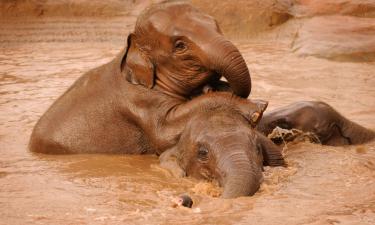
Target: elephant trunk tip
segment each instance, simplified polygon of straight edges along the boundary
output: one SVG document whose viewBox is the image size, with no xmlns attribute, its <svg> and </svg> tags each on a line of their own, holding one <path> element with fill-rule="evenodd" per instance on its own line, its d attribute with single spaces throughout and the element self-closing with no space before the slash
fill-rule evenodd
<svg viewBox="0 0 375 225">
<path fill-rule="evenodd" d="M 251 196 L 255 194 L 259 189 L 261 183 L 263 179 L 263 176 L 261 172 L 259 173 L 255 171 L 249 171 L 245 174 L 229 177 L 226 181 L 224 186 L 224 190 L 222 196 L 224 198 L 235 198 L 243 196 Z"/>
</svg>

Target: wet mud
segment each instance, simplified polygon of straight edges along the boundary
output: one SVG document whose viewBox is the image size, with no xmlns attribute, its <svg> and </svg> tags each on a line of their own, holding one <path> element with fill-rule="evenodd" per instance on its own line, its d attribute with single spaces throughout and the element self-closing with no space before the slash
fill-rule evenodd
<svg viewBox="0 0 375 225">
<path fill-rule="evenodd" d="M 285 168 L 265 168 L 264 181 L 260 190 L 252 197 L 243 197 L 235 199 L 219 199 L 221 189 L 214 184 L 193 180 L 188 178 L 178 179 L 159 167 L 157 156 L 95 155 L 50 155 L 34 154 L 28 151 L 27 146 L 31 130 L 40 116 L 83 72 L 110 61 L 124 45 L 127 33 L 133 28 L 135 17 L 132 13 L 115 17 L 56 17 L 4 18 L 0 20 L 0 224 L 375 224 L 375 141 L 360 146 L 330 147 L 307 143 L 292 144 L 283 149 L 289 166 Z M 322 100 L 330 104 L 345 116 L 366 127 L 375 130 L 375 63 L 370 60 L 330 60 L 326 57 L 318 57 L 293 51 L 292 39 L 297 28 L 303 21 L 287 21 L 274 30 L 248 38 L 241 38 L 233 32 L 229 34 L 244 56 L 251 73 L 253 84 L 251 97 L 269 100 L 269 110 L 298 100 Z M 193 209 L 172 207 L 172 199 L 184 193 L 190 194 L 194 202 Z"/>
</svg>

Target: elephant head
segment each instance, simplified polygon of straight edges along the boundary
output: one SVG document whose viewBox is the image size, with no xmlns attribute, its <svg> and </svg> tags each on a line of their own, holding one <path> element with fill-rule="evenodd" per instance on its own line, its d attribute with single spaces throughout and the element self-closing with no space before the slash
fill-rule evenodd
<svg viewBox="0 0 375 225">
<path fill-rule="evenodd" d="M 280 149 L 268 139 L 248 126 L 248 122 L 237 113 L 231 110 L 219 109 L 213 112 L 197 115 L 193 117 L 186 127 L 181 136 L 179 143 L 171 149 L 163 153 L 160 157 L 161 166 L 166 168 L 178 176 L 190 176 L 200 179 L 213 180 L 217 180 L 224 189 L 221 197 L 228 198 L 233 198 L 241 196 L 253 195 L 258 189 L 262 180 L 262 175 L 263 165 L 278 166 L 285 165 Z"/>
<path fill-rule="evenodd" d="M 222 75 L 227 79 L 234 94 L 247 98 L 251 90 L 251 81 L 249 71 L 245 62 L 238 49 L 223 36 L 215 20 L 187 3 L 175 2 L 166 2 L 161 4 L 154 5 L 147 9 L 139 16 L 133 33 L 129 35 L 127 41 L 128 45 L 121 62 L 121 71 L 129 82 L 151 88 L 155 87 L 167 94 L 178 97 L 189 97 L 193 92 L 202 88 L 205 84 L 219 80 Z"/>
</svg>

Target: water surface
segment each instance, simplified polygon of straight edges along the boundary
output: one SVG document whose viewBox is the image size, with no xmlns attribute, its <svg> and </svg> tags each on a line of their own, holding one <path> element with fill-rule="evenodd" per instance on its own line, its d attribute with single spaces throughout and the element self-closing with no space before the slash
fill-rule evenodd
<svg viewBox="0 0 375 225">
<path fill-rule="evenodd" d="M 95 155 L 79 155 L 53 156 L 30 153 L 27 148 L 30 133 L 37 120 L 56 98 L 60 95 L 85 71 L 110 61 L 124 45 L 127 33 L 134 25 L 134 17 L 110 19 L 68 19 L 64 18 L 0 21 L 0 224 L 302 224 L 375 224 L 375 142 L 361 146 L 329 147 L 305 143 L 288 146 L 285 153 L 289 168 L 265 168 L 265 181 L 256 196 L 227 200 L 216 197 L 221 190 L 214 185 L 188 179 L 176 179 L 158 166 L 157 156 Z M 349 118 L 371 129 L 375 130 L 375 63 L 336 62 L 311 57 L 301 58 L 290 52 L 290 45 L 268 39 L 235 40 L 249 66 L 253 82 L 252 97 L 270 101 L 270 109 L 300 100 L 325 100 Z M 195 202 L 194 209 L 172 208 L 171 199 L 182 193 L 189 193 Z"/>
</svg>

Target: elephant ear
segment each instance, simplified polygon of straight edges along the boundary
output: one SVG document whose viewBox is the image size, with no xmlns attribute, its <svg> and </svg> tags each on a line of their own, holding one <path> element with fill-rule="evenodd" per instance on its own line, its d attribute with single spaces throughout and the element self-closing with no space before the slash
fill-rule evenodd
<svg viewBox="0 0 375 225">
<path fill-rule="evenodd" d="M 150 60 L 141 49 L 135 41 L 135 34 L 129 34 L 127 41 L 127 49 L 125 54 L 122 59 L 121 64 L 121 69 L 122 73 L 125 73 L 126 80 L 133 84 L 142 85 L 148 88 L 152 88 L 154 85 L 154 66 Z"/>
<path fill-rule="evenodd" d="M 268 101 L 266 101 L 257 99 L 255 100 L 251 100 L 256 106 L 256 110 L 254 111 L 250 117 L 251 122 L 253 127 L 256 127 L 257 125 L 260 121 L 262 117 L 264 112 L 266 109 L 268 105 Z"/>
<path fill-rule="evenodd" d="M 178 152 L 177 148 L 179 147 L 175 146 L 171 148 L 162 153 L 159 157 L 160 165 L 162 168 L 166 169 L 172 173 L 175 177 L 185 177 L 186 175 L 186 173 L 181 167 L 178 163 L 178 158 L 177 156 Z"/>
<path fill-rule="evenodd" d="M 266 166 L 286 166 L 286 163 L 282 154 L 281 148 L 273 143 L 272 141 L 263 135 L 259 133 L 257 135 L 258 146 L 260 149 L 262 153 L 263 157 L 263 165 Z"/>
</svg>

